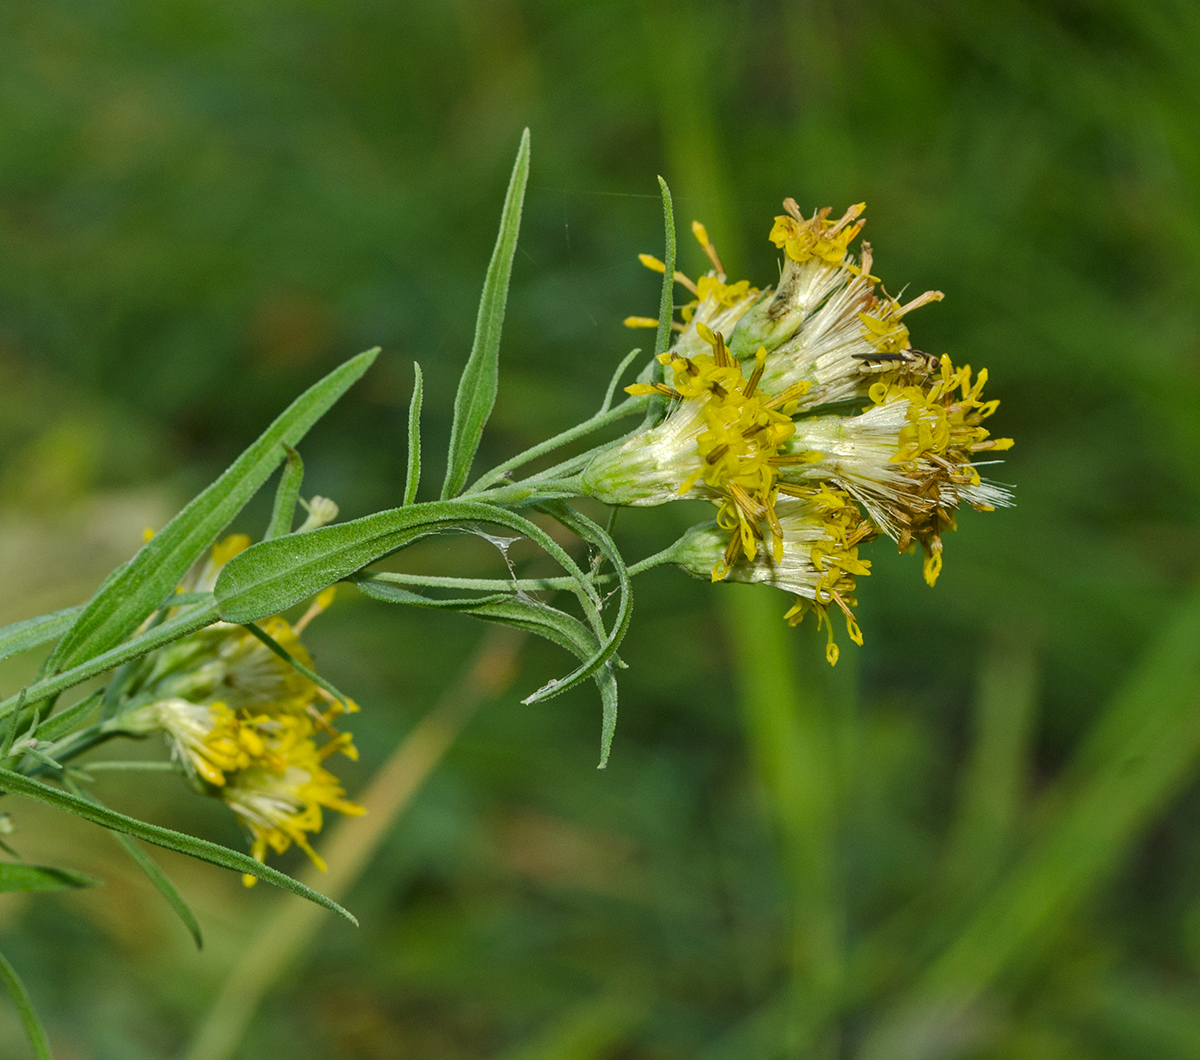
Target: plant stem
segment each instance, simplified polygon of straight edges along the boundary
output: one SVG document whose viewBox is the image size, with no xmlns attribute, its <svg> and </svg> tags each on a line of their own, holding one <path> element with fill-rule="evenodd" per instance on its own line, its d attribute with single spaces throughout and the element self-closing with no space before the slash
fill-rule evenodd
<svg viewBox="0 0 1200 1060">
<path fill-rule="evenodd" d="M 475 481 L 469 489 L 468 494 L 478 493 L 503 480 L 508 473 L 539 457 L 620 419 L 643 412 L 645 400 L 640 398 L 630 398 L 614 408 L 601 411 L 585 421 L 527 450 L 494 468 Z"/>
</svg>

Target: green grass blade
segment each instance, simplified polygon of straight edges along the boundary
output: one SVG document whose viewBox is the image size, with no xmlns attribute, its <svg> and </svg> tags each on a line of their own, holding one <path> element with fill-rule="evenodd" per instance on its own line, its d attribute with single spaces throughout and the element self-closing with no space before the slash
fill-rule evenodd
<svg viewBox="0 0 1200 1060">
<path fill-rule="evenodd" d="M 194 914 L 173 883 L 157 863 L 138 845 L 136 840 L 123 833 L 109 830 L 112 836 L 142 871 L 175 912 L 191 935 L 198 950 L 203 948 L 203 938 L 199 924 Z M 103 805 L 93 795 L 83 790 L 68 777 L 64 778 L 64 783 L 72 793 L 97 805 Z"/>
<path fill-rule="evenodd" d="M 784 881 L 790 893 L 793 977 L 788 1033 L 798 1055 L 818 1057 L 837 1055 L 824 1032 L 843 977 L 843 908 L 838 880 L 835 748 L 829 711 L 812 689 L 801 686 L 791 660 L 795 636 L 779 618 L 779 599 L 755 586 L 730 585 L 723 595 L 726 625 L 734 657 L 736 687 L 743 707 L 751 751 L 765 790 L 779 840 Z"/>
<path fill-rule="evenodd" d="M 666 351 L 670 344 L 671 326 L 674 309 L 674 278 L 676 255 L 676 234 L 671 193 L 665 180 L 660 175 L 658 179 L 662 196 L 664 216 L 665 238 L 665 270 L 660 298 L 660 310 L 654 351 L 656 355 Z"/>
<path fill-rule="evenodd" d="M 1200 756 L 1200 595 L 1189 601 L 1146 653 L 1121 692 L 1109 704 L 1040 809 L 1041 833 L 1010 873 L 992 891 L 969 922 L 934 961 L 908 998 L 884 1018 L 867 1041 L 861 1055 L 872 1060 L 898 1060 L 927 1055 L 920 1028 L 953 1027 L 998 978 L 1028 971 L 1052 953 L 1064 927 L 1080 904 L 1119 868 L 1139 836 L 1193 775 Z"/>
<path fill-rule="evenodd" d="M 612 564 L 618 580 L 619 592 L 618 611 L 608 634 L 595 652 L 576 671 L 561 682 L 542 690 L 523 701 L 529 704 L 555 695 L 588 676 L 596 676 L 601 689 L 603 704 L 600 769 L 606 767 L 616 726 L 617 712 L 616 682 L 612 670 L 612 662 L 631 622 L 633 601 L 631 580 L 622 556 L 607 532 L 564 502 L 552 502 L 542 507 L 568 529 L 597 548 L 605 559 Z M 601 681 L 599 675 L 606 673 L 608 678 Z"/>
<path fill-rule="evenodd" d="M 420 428 L 423 394 L 423 379 L 420 364 L 414 361 L 414 385 L 408 415 L 408 451 L 406 481 L 402 504 L 406 506 L 414 503 L 419 486 L 421 466 L 421 437 Z"/>
<path fill-rule="evenodd" d="M 1037 666 L 1032 647 L 1026 638 L 997 637 L 985 658 L 978 686 L 974 738 L 965 769 L 944 877 L 954 897 L 977 898 L 981 890 L 993 882 L 1014 849 L 1017 825 L 1023 812 L 1031 770 L 1033 725 L 1037 698 Z"/>
<path fill-rule="evenodd" d="M 226 525 L 256 493 L 287 454 L 281 443 L 295 445 L 372 363 L 379 351 L 374 349 L 349 360 L 300 395 L 230 467 L 143 546 L 135 556 L 107 578 L 53 653 L 50 665 L 60 672 L 108 650 L 138 627 L 174 590 L 182 577 Z"/>
<path fill-rule="evenodd" d="M 80 605 L 24 620 L 0 628 L 0 661 L 18 653 L 28 650 L 60 637 L 69 630 L 83 610 L 84 606 Z"/>
<path fill-rule="evenodd" d="M 0 953 L 0 976 L 16 1007 L 26 1035 L 33 1049 L 35 1060 L 53 1060 L 47 1037 L 34 1010 L 29 994 L 12 966 L 4 956 Z"/>
<path fill-rule="evenodd" d="M 291 532 L 304 474 L 304 465 L 299 452 L 291 446 L 285 444 L 286 460 L 274 498 L 272 515 L 263 540 L 267 540 L 286 535 Z"/>
<path fill-rule="evenodd" d="M 357 920 L 337 903 L 286 875 L 259 862 L 245 854 L 220 845 L 130 817 L 68 792 L 0 767 L 0 790 L 32 799 L 71 813 L 91 822 L 244 874 L 248 874 L 303 897 L 337 913 L 357 925 Z"/>
<path fill-rule="evenodd" d="M 213 623 L 219 617 L 215 603 L 190 609 L 122 644 L 58 674 L 36 681 L 16 695 L 0 703 L 0 717 L 16 711 L 22 702 L 36 703 L 66 690 L 91 678 Z"/>
<path fill-rule="evenodd" d="M 104 881 L 91 875 L 57 868 L 10 862 L 0 862 L 0 892 L 57 891 L 102 886 Z"/>
<path fill-rule="evenodd" d="M 498 387 L 499 348 L 512 265 L 517 243 L 530 159 L 530 134 L 527 128 L 523 133 L 504 204 L 498 237 L 487 272 L 478 312 L 474 342 L 456 394 L 446 476 L 441 495 L 444 500 L 458 494 L 464 487 L 485 426 L 493 407 Z"/>
</svg>

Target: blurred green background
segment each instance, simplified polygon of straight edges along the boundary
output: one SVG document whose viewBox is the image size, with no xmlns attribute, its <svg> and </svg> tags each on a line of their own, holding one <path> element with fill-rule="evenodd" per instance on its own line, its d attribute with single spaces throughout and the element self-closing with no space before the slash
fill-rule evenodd
<svg viewBox="0 0 1200 1060">
<path fill-rule="evenodd" d="M 923 585 L 919 560 L 877 543 L 859 593 L 866 644 L 829 671 L 815 630 L 783 627 L 783 594 L 701 584 L 664 569 L 639 579 L 612 765 L 596 772 L 600 710 L 590 689 L 530 708 L 519 699 L 569 664 L 553 647 L 527 644 L 510 689 L 481 708 L 345 900 L 365 927 L 329 921 L 268 993 L 236 1056 L 266 1060 L 660 1060 L 1200 1058 L 1200 608 L 1195 587 L 1200 540 L 1200 7 L 1186 0 L 814 0 L 792 3 L 661 0 L 5 0 L 0 6 L 0 621 L 78 602 L 304 387 L 347 356 L 379 343 L 381 361 L 304 443 L 308 490 L 335 497 L 348 518 L 399 502 L 413 359 L 426 371 L 426 491 L 440 481 L 451 405 L 520 130 L 532 127 L 533 166 L 504 339 L 500 396 L 477 467 L 496 462 L 591 413 L 616 362 L 639 339 L 619 322 L 657 306 L 657 282 L 634 258 L 662 245 L 656 173 L 672 184 L 680 224 L 703 218 L 733 274 L 768 284 L 778 265 L 765 233 L 785 194 L 809 209 L 867 200 L 868 235 L 888 288 L 947 293 L 911 321 L 916 345 L 991 370 L 997 432 L 1018 440 L 996 477 L 1016 486 L 1015 510 L 963 517 L 935 591 Z M 103 891 L 0 902 L 0 946 L 27 981 L 61 1060 L 180 1058 L 252 931 L 282 897 L 210 867 L 160 855 L 205 925 L 209 946 L 198 956 L 167 908 L 100 830 L 8 800 L 21 854 L 105 875 Z M 347 590 L 309 636 L 321 669 L 365 706 L 354 725 L 363 761 L 340 769 L 356 793 L 445 690 L 484 632 L 465 618 L 370 605 Z M 97 787 L 121 809 L 239 846 L 234 821 L 169 778 Z M 633 560 L 666 545 L 696 511 L 625 512 L 616 537 Z M 421 569 L 481 574 L 499 563 L 466 538 L 423 545 Z M 0 1000 L 0 1055 L 28 1056 L 12 1007 Z M 6 694 L 38 665 L 18 658 L 0 669 Z M 266 499 L 237 525 L 260 533 Z M 705 266 L 687 239 L 684 271 Z"/>
</svg>

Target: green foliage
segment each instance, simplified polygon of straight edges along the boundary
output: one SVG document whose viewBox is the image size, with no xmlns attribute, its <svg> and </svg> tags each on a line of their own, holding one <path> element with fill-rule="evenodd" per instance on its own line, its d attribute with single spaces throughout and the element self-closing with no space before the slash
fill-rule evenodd
<svg viewBox="0 0 1200 1060">
<path fill-rule="evenodd" d="M 338 904 L 288 876 L 238 851 L 170 829 L 144 822 L 109 809 L 87 799 L 0 767 L 0 790 L 47 804 L 118 832 L 269 882 L 337 913 L 357 925 L 357 920 Z"/>
<path fill-rule="evenodd" d="M 263 540 L 268 540 L 291 533 L 304 473 L 303 461 L 298 451 L 292 447 L 284 445 L 287 456 L 275 494 L 271 518 Z"/>
<path fill-rule="evenodd" d="M 7 958 L 0 954 L 0 978 L 17 1008 L 26 1036 L 33 1049 L 36 1060 L 52 1060 L 48 1040 L 34 1009 L 27 990 Z"/>
<path fill-rule="evenodd" d="M 506 307 L 513 260 L 516 251 L 529 168 L 530 136 L 527 128 L 523 133 L 505 200 L 498 237 L 488 269 L 478 311 L 474 342 L 456 394 L 446 473 L 441 495 L 443 500 L 457 495 L 465 485 L 484 429 L 495 403 L 499 380 L 499 348 Z"/>
<path fill-rule="evenodd" d="M 297 444 L 312 426 L 372 364 L 379 351 L 375 349 L 351 359 L 300 395 L 231 466 L 142 547 L 135 557 L 107 578 L 55 649 L 48 664 L 55 671 L 66 670 L 110 650 L 139 625 L 173 593 L 180 580 L 218 534 L 261 487 L 288 453 L 284 446 Z"/>
<path fill-rule="evenodd" d="M 636 4 L 224 5 L 172 0 L 83 8 L 72 0 L 18 1 L 0 13 L 0 230 L 4 237 L 0 495 L 11 547 L 32 570 L 39 553 L 17 534 L 37 496 L 65 505 L 180 470 L 213 478 L 280 405 L 347 351 L 379 341 L 391 353 L 306 447 L 309 480 L 355 516 L 407 497 L 404 358 L 422 357 L 425 437 L 444 439 L 475 300 L 512 142 L 527 122 L 539 128 L 539 182 L 528 186 L 505 323 L 505 378 L 474 459 L 491 468 L 590 415 L 627 340 L 620 318 L 653 310 L 661 292 L 631 256 L 661 245 L 657 171 L 670 178 L 681 220 L 704 219 L 734 279 L 773 280 L 778 254 L 763 238 L 786 193 L 808 208 L 868 200 L 868 235 L 889 281 L 948 294 L 910 321 L 920 348 L 988 367 L 1002 405 L 995 423 L 1019 443 L 997 476 L 1017 483 L 1017 510 L 962 520 L 936 591 L 923 587 L 912 559 L 877 552 L 860 590 L 866 643 L 826 674 L 812 630 L 782 628 L 783 599 L 647 573 L 622 655 L 622 737 L 606 773 L 593 773 L 595 726 L 582 693 L 542 708 L 497 701 L 479 716 L 362 879 L 349 905 L 371 918 L 372 932 L 325 934 L 313 959 L 276 987 L 241 1051 L 256 1058 L 525 1056 L 748 1057 L 880 1053 L 993 1060 L 1139 1060 L 1196 1055 L 1200 870 L 1190 693 L 1196 648 L 1187 600 L 1197 572 L 1200 412 L 1194 385 L 1200 167 L 1193 131 L 1200 22 L 1188 3 L 799 4 Z M 111 1056 L 179 1056 L 179 1028 L 201 1017 L 209 981 L 190 962 L 132 947 L 119 913 L 95 920 L 50 896 L 12 916 L 4 940 L 54 1027 Z M 378 609 L 345 596 L 315 635 L 323 673 L 363 702 L 359 784 L 440 693 L 477 634 L 461 616 L 421 607 Z M 202 908 L 213 954 L 234 950 L 262 914 L 263 888 Z M 682 529 L 670 514 L 622 513 L 617 539 L 631 557 L 653 553 Z M 78 600 L 38 596 L 6 566 L 10 619 Z M 392 564 L 418 579 L 436 564 L 443 542 L 426 539 Z M 193 798 L 180 786 L 153 807 L 189 823 Z M 106 773 L 121 807 L 141 807 L 146 787 Z M 50 541 L 43 549 L 81 585 L 96 582 Z M 679 243 L 680 270 L 706 268 L 690 241 Z M 555 662 L 531 645 L 522 679 Z M 509 608 L 512 591 L 478 588 L 490 606 Z M 484 560 L 462 574 L 511 583 Z M 27 678 L 11 659 L 6 693 Z"/>
<path fill-rule="evenodd" d="M 83 610 L 83 606 L 77 606 L 9 624 L 0 629 L 0 660 L 55 640 L 65 633 Z"/>
<path fill-rule="evenodd" d="M 103 881 L 91 875 L 62 869 L 11 862 L 0 861 L 0 892 L 52 891 L 103 886 Z"/>
<path fill-rule="evenodd" d="M 403 504 L 408 505 L 414 503 L 419 486 L 421 466 L 421 414 L 423 391 L 423 384 L 420 366 L 414 361 L 414 380 L 408 415 L 408 453 Z"/>
</svg>

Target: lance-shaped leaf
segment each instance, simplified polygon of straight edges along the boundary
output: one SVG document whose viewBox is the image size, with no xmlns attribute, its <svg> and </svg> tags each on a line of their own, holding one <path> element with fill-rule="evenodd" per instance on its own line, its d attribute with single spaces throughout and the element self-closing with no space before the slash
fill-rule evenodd
<svg viewBox="0 0 1200 1060">
<path fill-rule="evenodd" d="M 264 539 L 266 540 L 285 535 L 291 532 L 304 474 L 304 466 L 300 454 L 293 446 L 284 445 L 287 457 L 274 498 L 272 514 Z"/>
<path fill-rule="evenodd" d="M 153 536 L 130 561 L 112 573 L 104 582 L 51 656 L 51 668 L 61 671 L 108 650 L 139 626 L 175 589 L 180 580 L 216 536 L 256 493 L 286 456 L 285 444 L 294 446 L 374 361 L 378 349 L 355 356 L 298 397 L 239 458 L 213 483 L 184 508 L 163 530 Z"/>
<path fill-rule="evenodd" d="M 513 258 L 516 249 L 530 158 L 530 136 L 527 128 L 523 134 L 505 200 L 498 237 L 487 272 L 478 312 L 473 346 L 459 383 L 455 404 L 446 476 L 441 495 L 444 500 L 458 494 L 464 487 L 485 426 L 493 408 L 498 387 L 498 356 Z"/>
<path fill-rule="evenodd" d="M 612 564 L 618 580 L 619 594 L 618 611 L 606 640 L 592 656 L 566 681 L 582 680 L 583 676 L 607 672 L 610 676 L 619 645 L 628 629 L 632 614 L 632 585 L 625 563 L 610 535 L 596 524 L 563 502 L 553 501 L 541 506 L 568 529 L 598 549 L 601 555 Z M 614 692 L 611 698 L 604 697 L 601 768 L 606 765 L 615 731 L 617 706 L 614 677 L 613 682 Z M 534 702 L 558 694 L 564 689 L 556 685 L 546 687 L 524 702 Z"/>
<path fill-rule="evenodd" d="M 0 790 L 42 802 L 108 828 L 263 880 L 333 911 L 357 925 L 357 920 L 339 904 L 296 880 L 238 851 L 195 837 L 133 818 L 94 803 L 74 794 L 0 767 Z"/>
<path fill-rule="evenodd" d="M 28 650 L 61 637 L 72 625 L 83 610 L 81 605 L 13 623 L 0 628 L 0 660 L 21 652 Z"/>
<path fill-rule="evenodd" d="M 12 966 L 2 954 L 0 954 L 0 979 L 9 993 L 17 1009 L 26 1035 L 34 1052 L 35 1060 L 52 1060 L 51 1054 L 46 1034 L 38 1019 L 28 992 Z"/>
<path fill-rule="evenodd" d="M 423 379 L 420 364 L 414 361 L 414 385 L 410 403 L 408 421 L 408 448 L 406 482 L 403 497 L 403 505 L 411 505 L 415 500 L 419 485 L 421 468 L 421 439 L 420 428 L 423 394 Z"/>
<path fill-rule="evenodd" d="M 586 608 L 597 611 L 600 599 L 575 562 L 546 532 L 522 516 L 503 508 L 477 501 L 439 501 L 392 509 L 356 520 L 268 542 L 260 542 L 235 557 L 223 569 L 214 590 L 221 619 L 244 624 L 278 613 L 423 536 L 473 523 L 489 523 L 507 527 L 531 539 L 560 564 L 575 581 L 576 593 Z"/>
</svg>

